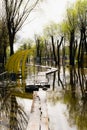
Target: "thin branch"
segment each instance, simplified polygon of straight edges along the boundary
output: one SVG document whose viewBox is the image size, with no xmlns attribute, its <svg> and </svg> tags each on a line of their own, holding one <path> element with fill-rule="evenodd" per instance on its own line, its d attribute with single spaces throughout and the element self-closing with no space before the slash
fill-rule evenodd
<svg viewBox="0 0 87 130">
<path fill-rule="evenodd" d="M 26 11 L 27 10 L 24 10 L 20 18 L 19 20 L 18 18 L 18 20 L 15 26 L 16 26 L 16 31 L 17 33 L 18 29 L 19 31 L 22 26 L 24 22 L 25 22 L 29 15 L 35 7 L 37 4 L 39 0 L 35 1 L 37 2 L 32 6 L 32 8 Z"/>
</svg>

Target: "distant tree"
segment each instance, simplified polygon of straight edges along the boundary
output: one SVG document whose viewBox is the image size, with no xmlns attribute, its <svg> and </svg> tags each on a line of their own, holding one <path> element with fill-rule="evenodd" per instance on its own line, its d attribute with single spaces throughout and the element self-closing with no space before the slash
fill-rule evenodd
<svg viewBox="0 0 87 130">
<path fill-rule="evenodd" d="M 45 57 L 45 41 L 44 37 L 40 36 L 35 36 L 36 50 L 36 62 L 40 64 L 42 63 L 42 57 Z"/>
<path fill-rule="evenodd" d="M 57 42 L 57 57 L 58 61 L 57 59 L 58 65 L 60 65 L 60 52 L 59 54 L 60 50 L 60 47 L 63 41 L 63 37 L 64 38 L 62 35 L 60 42 L 59 41 L 58 39 Z"/>
<path fill-rule="evenodd" d="M 44 28 L 44 35 L 48 38 L 46 39 L 51 39 L 50 42 L 52 47 L 54 62 L 55 60 L 55 65 L 57 65 L 57 61 L 56 48 L 56 42 L 58 35 L 58 24 L 53 22 L 52 22 Z"/>
<path fill-rule="evenodd" d="M 34 40 L 27 38 L 29 39 L 23 39 L 21 40 L 21 44 L 18 50 L 20 50 L 31 49 L 34 44 Z"/>
<path fill-rule="evenodd" d="M 9 38 L 10 51 L 10 55 L 12 55 L 14 53 L 14 49 L 13 46 L 16 33 L 18 32 L 28 17 L 33 10 L 39 2 L 41 0 L 32 0 L 34 1 L 30 0 L 4 0 L 4 4 L 5 10 L 6 20 L 8 32 Z"/>
</svg>

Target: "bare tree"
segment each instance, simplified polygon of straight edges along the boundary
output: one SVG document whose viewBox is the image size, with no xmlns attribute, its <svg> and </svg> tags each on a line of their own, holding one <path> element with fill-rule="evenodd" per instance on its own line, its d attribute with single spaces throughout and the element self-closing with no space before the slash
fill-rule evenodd
<svg viewBox="0 0 87 130">
<path fill-rule="evenodd" d="M 9 38 L 10 51 L 10 55 L 14 54 L 14 50 L 13 46 L 16 33 L 18 32 L 28 17 L 33 10 L 39 2 L 41 0 L 32 0 L 34 1 L 30 0 L 4 0 L 5 13 L 6 17 L 7 26 Z"/>
</svg>

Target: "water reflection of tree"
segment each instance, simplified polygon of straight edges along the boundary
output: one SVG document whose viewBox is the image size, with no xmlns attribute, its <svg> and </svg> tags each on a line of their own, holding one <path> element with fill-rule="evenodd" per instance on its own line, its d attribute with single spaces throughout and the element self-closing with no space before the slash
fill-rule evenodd
<svg viewBox="0 0 87 130">
<path fill-rule="evenodd" d="M 70 67 L 70 85 L 71 89 L 72 97 L 75 98 L 75 93 L 77 85 L 76 83 L 77 79 L 75 78 L 77 78 L 77 74 L 75 68 L 74 67 Z"/>
<path fill-rule="evenodd" d="M 64 85 L 66 84 L 66 77 L 65 77 L 65 67 L 64 68 L 62 68 L 63 71 L 63 76 L 61 77 L 61 67 L 60 66 L 58 66 L 58 71 L 53 72 L 47 75 L 48 81 L 50 82 L 50 84 L 52 84 L 52 89 L 54 92 L 55 88 L 58 88 L 59 86 L 61 86 L 63 90 L 64 89 Z M 50 82 L 50 81 L 52 81 Z M 52 83 L 51 83 L 52 82 Z"/>
<path fill-rule="evenodd" d="M 55 87 L 55 82 L 56 76 L 56 72 L 54 72 L 53 75 L 53 91 Z"/>
<path fill-rule="evenodd" d="M 79 130 L 86 130 L 87 128 L 87 102 L 83 102 L 79 100 L 79 97 L 75 96 L 77 97 L 73 97 L 71 92 L 70 91 L 66 91 L 64 96 L 64 100 L 67 105 L 67 106 L 69 113 L 68 122 L 69 122 L 71 126 L 76 124 L 78 129 Z"/>
<path fill-rule="evenodd" d="M 87 89 L 87 82 L 85 70 L 83 68 L 79 68 L 77 69 L 74 67 L 70 67 L 70 80 L 71 92 L 74 94 L 75 94 L 75 90 L 78 90 L 81 94 L 81 95 L 83 99 L 86 95 Z M 74 95 L 74 96 L 75 96 L 76 95 Z"/>
<path fill-rule="evenodd" d="M 26 128 L 28 121 L 28 116 L 27 115 L 19 105 L 18 107 L 18 104 L 16 100 L 16 97 L 13 95 L 11 95 L 11 104 L 10 117 L 10 129 L 13 130 L 19 130 L 17 129 L 22 130 L 24 130 Z"/>
<path fill-rule="evenodd" d="M 58 66 L 58 86 L 60 86 L 61 85 L 64 90 L 64 84 L 63 84 L 63 81 L 61 80 L 61 76 L 60 75 L 61 74 L 61 71 L 60 71 L 60 66 Z M 64 71 L 63 71 L 63 74 L 64 74 Z M 63 67 L 64 68 L 64 67 Z M 64 69 L 63 69 L 64 70 Z M 64 76 L 64 75 L 63 75 Z"/>
<path fill-rule="evenodd" d="M 71 88 L 67 90 L 66 88 L 65 90 L 64 97 L 64 101 L 67 105 L 68 111 L 69 111 L 69 115 L 68 120 L 71 125 L 75 125 L 76 123 L 78 130 L 86 130 L 87 128 L 87 92 L 86 94 L 87 90 L 87 86 L 86 75 L 84 71 L 84 69 L 77 69 L 77 71 L 75 67 L 70 67 L 70 84 L 68 88 Z"/>
<path fill-rule="evenodd" d="M 48 101 L 49 102 L 54 105 L 59 101 L 59 98 L 58 91 L 50 91 L 47 93 L 47 97 Z"/>
<path fill-rule="evenodd" d="M 78 68 L 78 73 L 79 81 L 80 89 L 81 87 L 82 98 L 85 98 L 86 97 L 87 99 L 86 95 L 87 97 L 86 91 L 87 93 L 87 83 L 86 74 L 83 68 Z"/>
<path fill-rule="evenodd" d="M 0 125 L 4 125 L 10 128 L 10 130 L 22 130 L 26 129 L 26 128 L 28 121 L 28 116 L 24 111 L 22 107 L 18 105 L 16 98 L 14 95 L 10 95 L 10 92 L 7 97 L 6 94 L 7 96 L 7 92 L 6 92 L 4 97 L 2 97 L 1 106 L 1 113 L 0 111 L 1 119 L 4 121 L 0 123 L 2 124 Z"/>
</svg>

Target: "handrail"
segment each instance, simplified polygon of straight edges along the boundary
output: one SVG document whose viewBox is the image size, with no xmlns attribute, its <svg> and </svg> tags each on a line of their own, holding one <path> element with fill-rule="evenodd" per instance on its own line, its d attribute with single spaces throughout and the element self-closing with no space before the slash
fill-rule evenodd
<svg viewBox="0 0 87 130">
<path fill-rule="evenodd" d="M 6 72 L 0 73 L 0 77 L 1 76 L 7 73 L 7 71 L 4 71 Z"/>
<path fill-rule="evenodd" d="M 3 81 L 8 79 L 8 72 L 6 71 L 2 73 L 0 73 L 0 81 Z"/>
</svg>

